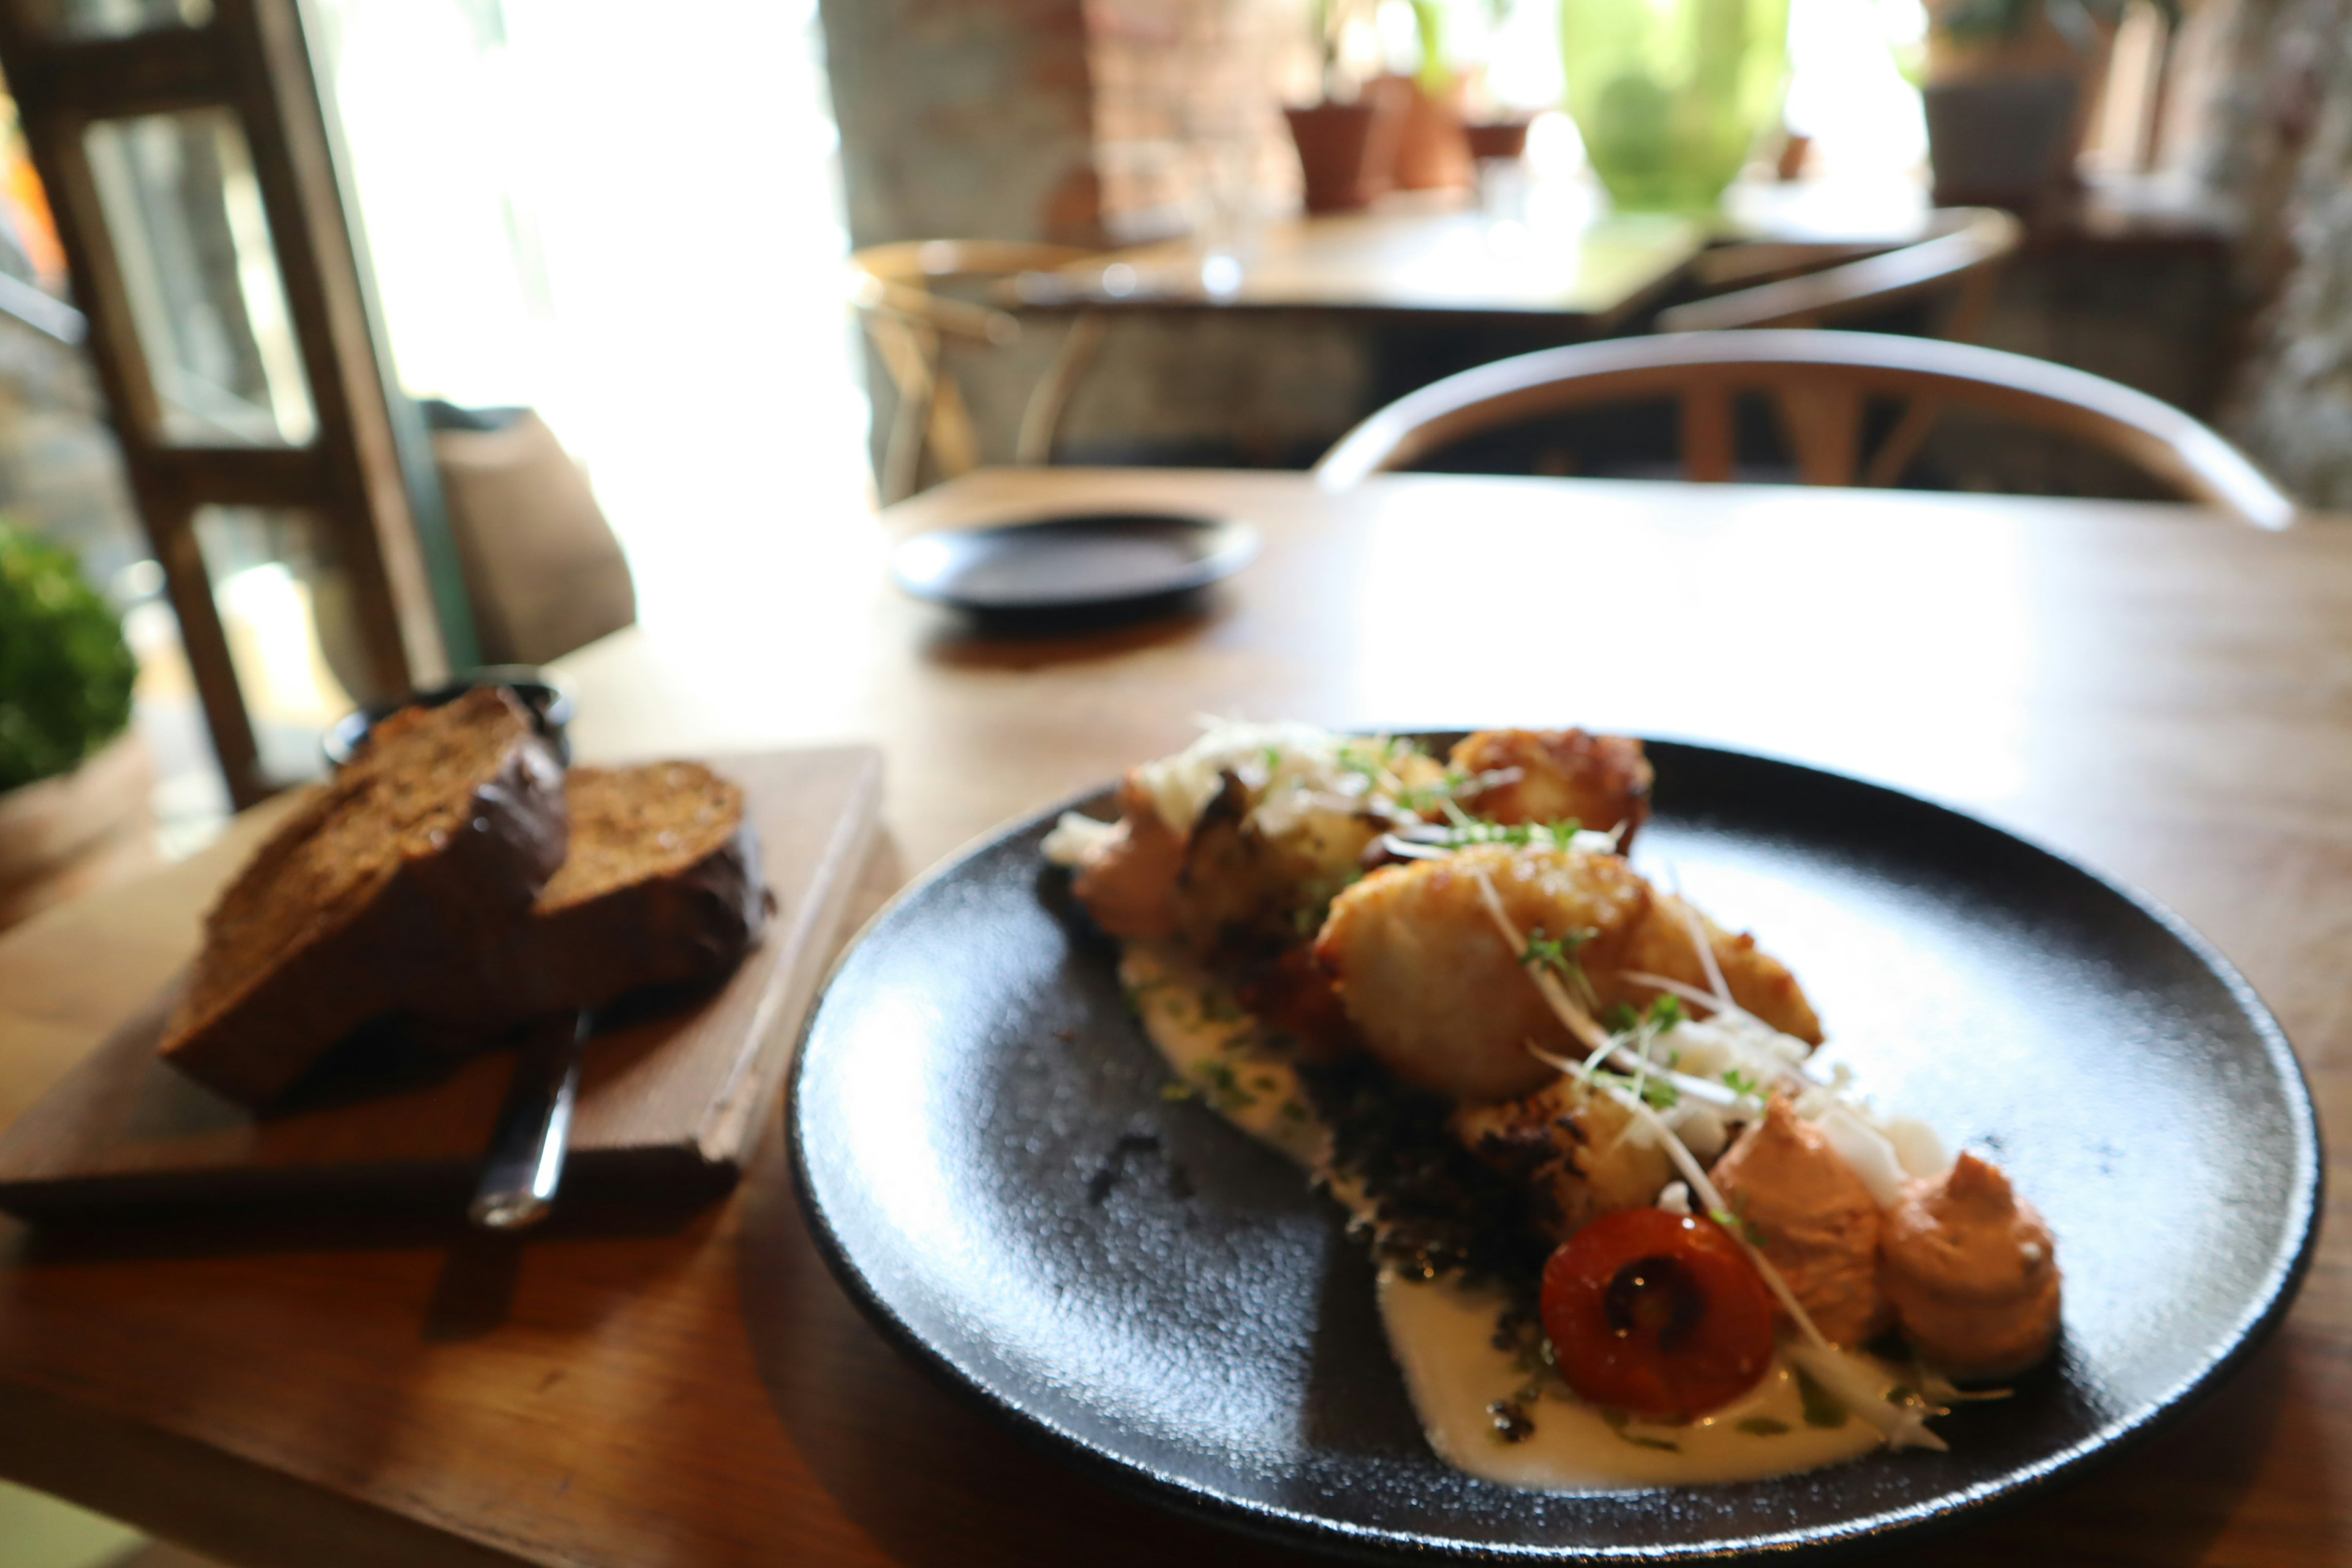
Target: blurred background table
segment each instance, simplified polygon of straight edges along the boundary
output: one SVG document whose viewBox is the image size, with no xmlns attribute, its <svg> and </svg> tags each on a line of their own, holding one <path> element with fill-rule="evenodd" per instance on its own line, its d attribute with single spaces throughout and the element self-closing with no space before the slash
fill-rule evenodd
<svg viewBox="0 0 2352 1568">
<path fill-rule="evenodd" d="M 582 755 L 705 752 L 862 738 L 883 746 L 891 852 L 872 868 L 869 900 L 987 828 L 1184 743 L 1202 711 L 1401 728 L 1576 722 L 1741 744 L 1867 775 L 1979 810 L 2147 889 L 2200 926 L 2246 971 L 2295 1038 L 2326 1119 L 2352 1113 L 2352 530 L 2325 522 L 2269 535 L 2174 507 L 1729 487 L 1403 476 L 1335 495 L 1298 475 L 1064 471 L 982 473 L 885 515 L 889 533 L 1088 505 L 1208 510 L 1248 518 L 1266 535 L 1259 563 L 1182 617 L 1049 639 L 995 639 L 886 586 L 880 535 L 856 534 L 772 585 L 773 616 L 679 642 L 626 631 L 573 656 Z M 580 1217 L 516 1247 L 488 1246 L 438 1224 L 236 1225 L 75 1237 L 0 1225 L 0 1471 L 243 1563 L 676 1565 L 787 1561 L 842 1565 L 1272 1563 L 1277 1554 L 1124 1499 L 1031 1452 L 903 1362 L 842 1297 L 807 1239 L 774 1128 L 737 1195 L 696 1214 Z M 1905 1550 L 1906 1563 L 2204 1563 L 2317 1568 L 2352 1559 L 2352 1244 L 2338 1226 L 2279 1337 L 2210 1404 L 2117 1466 L 1944 1543 Z M 187 955 L 203 900 L 233 864 L 236 842 L 147 883 L 64 907 L 0 942 L 0 1116 L 15 1115 Z"/>
<path fill-rule="evenodd" d="M 1133 247 L 1013 280 L 1011 300 L 1026 308 L 1303 310 L 1381 315 L 1432 313 L 1540 324 L 1557 333 L 1599 335 L 1629 317 L 1677 279 L 1708 239 L 1703 224 L 1659 215 L 1604 215 L 1582 211 L 1510 218 L 1467 206 L 1458 193 L 1393 195 L 1369 212 L 1281 217 L 1223 251 L 1186 238 Z"/>
</svg>

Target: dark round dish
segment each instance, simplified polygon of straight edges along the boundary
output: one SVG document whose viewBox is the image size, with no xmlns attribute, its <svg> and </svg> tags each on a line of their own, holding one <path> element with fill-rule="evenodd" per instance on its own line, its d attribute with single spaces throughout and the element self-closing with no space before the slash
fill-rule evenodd
<svg viewBox="0 0 2352 1568">
<path fill-rule="evenodd" d="M 1152 513 L 1108 513 L 1065 516 L 970 530 L 943 530 L 914 535 L 893 550 L 891 569 L 902 589 L 914 596 L 987 616 L 1013 616 L 1150 603 L 1195 592 L 1240 570 L 1255 557 L 1259 542 L 1255 530 L 1231 520 Z"/>
<path fill-rule="evenodd" d="M 499 686 L 510 690 L 531 714 L 535 729 L 551 745 L 566 766 L 571 761 L 567 727 L 576 707 L 570 687 L 552 671 L 530 665 L 484 666 L 451 681 L 414 692 L 403 699 L 368 705 L 342 718 L 323 735 L 320 746 L 331 769 L 346 765 L 365 743 L 373 726 L 394 712 L 412 706 L 439 707 L 481 686 Z"/>
<path fill-rule="evenodd" d="M 809 1025 L 796 1065 L 789 1121 L 803 1202 L 836 1275 L 887 1336 L 989 1409 L 1106 1481 L 1255 1534 L 1361 1556 L 1571 1562 L 1811 1555 L 1950 1526 L 2050 1487 L 2146 1436 L 2226 1376 L 2283 1316 L 2313 1251 L 2322 1170 L 2315 1113 L 2287 1040 L 2242 978 L 2177 917 L 2067 860 L 1971 817 L 1887 789 L 1769 758 L 1658 742 L 1657 814 L 1635 852 L 1727 923 L 1753 930 L 1800 974 L 1869 1093 L 1995 1155 L 2054 1226 L 2066 1275 L 2065 1335 L 2058 1355 L 2002 1402 L 1969 1405 L 1937 1423 L 1951 1452 L 1877 1453 L 1840 1467 L 1757 1483 L 1577 1495 L 1521 1492 L 1454 1472 L 1426 1448 L 1379 1330 L 1369 1262 L 1299 1172 L 1196 1103 L 1163 1100 L 1167 1071 L 1122 1005 L 1112 945 L 1090 928 L 1037 849 L 1055 813 L 1017 825 L 902 894 L 844 960 Z"/>
</svg>

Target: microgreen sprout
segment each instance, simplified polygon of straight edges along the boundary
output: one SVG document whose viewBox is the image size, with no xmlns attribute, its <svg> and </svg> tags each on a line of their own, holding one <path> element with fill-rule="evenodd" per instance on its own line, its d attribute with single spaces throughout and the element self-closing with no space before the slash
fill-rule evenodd
<svg viewBox="0 0 2352 1568">
<path fill-rule="evenodd" d="M 1549 936 L 1544 926 L 1532 928 L 1518 959 L 1521 964 L 1538 973 L 1549 972 L 1556 973 L 1589 1012 L 1597 1005 L 1592 989 L 1577 956 L 1581 948 L 1600 934 L 1594 927 L 1570 930 L 1558 938 Z"/>
</svg>

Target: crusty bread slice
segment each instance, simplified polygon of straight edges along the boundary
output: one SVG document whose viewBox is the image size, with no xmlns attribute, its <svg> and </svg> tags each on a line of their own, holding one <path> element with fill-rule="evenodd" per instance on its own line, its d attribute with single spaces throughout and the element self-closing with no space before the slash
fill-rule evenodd
<svg viewBox="0 0 2352 1568">
<path fill-rule="evenodd" d="M 507 940 L 485 949 L 463 973 L 420 986 L 409 1004 L 422 1040 L 446 1048 L 476 1043 L 523 1019 L 565 1009 L 603 1006 L 637 990 L 710 980 L 729 971 L 760 933 L 770 908 L 758 843 L 740 788 L 698 763 L 668 762 L 616 769 L 575 767 L 565 780 L 571 837 L 569 856 L 533 903 L 528 921 Z"/>
<path fill-rule="evenodd" d="M 281 1094 L 344 1035 L 404 1002 L 421 977 L 442 973 L 512 931 L 564 858 L 567 837 L 562 767 L 519 703 L 503 690 L 483 688 L 439 708 L 404 710 L 376 727 L 362 752 L 292 814 L 260 847 L 206 916 L 205 944 L 162 1038 L 160 1052 L 174 1066 L 231 1099 L 257 1106 Z"/>
</svg>

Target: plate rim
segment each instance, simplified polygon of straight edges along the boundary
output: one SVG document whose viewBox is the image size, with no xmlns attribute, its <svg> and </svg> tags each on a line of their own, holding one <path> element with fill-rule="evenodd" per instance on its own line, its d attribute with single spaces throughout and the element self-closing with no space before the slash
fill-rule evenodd
<svg viewBox="0 0 2352 1568">
<path fill-rule="evenodd" d="M 842 946 L 795 1033 L 783 1113 L 795 1201 L 831 1276 L 883 1338 L 952 1394 L 1007 1426 L 1034 1448 L 1129 1497 L 1278 1546 L 1387 1564 L 1404 1559 L 1513 1564 L 1645 1563 L 1745 1559 L 1768 1554 L 1782 1562 L 1821 1562 L 1958 1531 L 2086 1477 L 2126 1457 L 2202 1405 L 2276 1333 L 2307 1279 L 2323 1227 L 2326 1178 L 2325 1137 L 2301 1059 L 2276 1017 L 2234 963 L 2187 920 L 2128 880 L 2105 872 L 2030 834 L 1930 795 L 1779 753 L 1666 733 L 1644 733 L 1642 744 L 1766 763 L 1948 816 L 2047 858 L 2121 899 L 2178 942 L 2218 981 L 2256 1032 L 2284 1086 L 2300 1176 L 2283 1215 L 2292 1227 L 2243 1313 L 2208 1357 L 2137 1418 L 2113 1420 L 2073 1445 L 2002 1476 L 1938 1498 L 1824 1527 L 1657 1545 L 1515 1545 L 1352 1525 L 1295 1509 L 1246 1502 L 1182 1485 L 1013 1402 L 966 1371 L 900 1317 L 859 1268 L 814 1190 L 800 1112 L 808 1045 L 841 971 L 894 913 L 991 850 L 1111 795 L 1117 781 L 1082 791 L 976 834 L 892 894 Z M 1400 729 L 1384 733 L 1422 740 L 1465 735 L 1468 730 Z"/>
<path fill-rule="evenodd" d="M 926 528 L 892 542 L 888 550 L 890 577 L 900 591 L 918 600 L 984 615 L 1041 614 L 1143 603 L 1194 592 L 1237 574 L 1255 561 L 1263 545 L 1263 531 L 1240 515 L 1139 507 L 1127 510 L 1086 509 L 1019 515 L 970 525 Z M 1054 598 L 977 598 L 911 582 L 898 563 L 900 551 L 918 541 L 947 535 L 978 535 L 1009 533 L 1037 527 L 1111 519 L 1180 524 L 1202 533 L 1211 547 L 1201 559 L 1160 585 L 1117 594 Z"/>
</svg>

